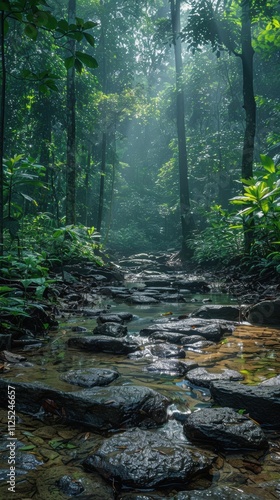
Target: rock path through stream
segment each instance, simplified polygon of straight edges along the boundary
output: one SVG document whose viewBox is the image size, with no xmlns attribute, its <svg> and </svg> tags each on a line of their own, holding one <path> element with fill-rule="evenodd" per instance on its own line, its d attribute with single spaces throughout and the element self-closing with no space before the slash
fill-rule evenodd
<svg viewBox="0 0 280 500">
<path fill-rule="evenodd" d="M 0 412 L 2 436 L 0 440 L 0 497 L 17 499 L 60 500 L 71 498 L 102 500 L 192 500 L 210 498 L 223 500 L 268 499 L 280 498 L 280 359 L 278 295 L 258 297 L 257 305 L 249 301 L 245 306 L 209 276 L 190 275 L 182 270 L 170 269 L 163 259 L 141 255 L 122 262 L 121 267 L 96 269 L 87 264 L 65 268 L 66 280 L 59 285 L 58 329 L 49 332 L 48 336 L 13 340 L 11 348 L 2 351 L 5 360 L 0 381 Z M 12 415 L 7 405 L 9 390 L 15 394 L 15 436 L 10 435 Z M 11 468 L 15 465 L 15 484 L 11 482 Z M 12 441 L 14 445 L 13 457 L 9 445 Z"/>
</svg>

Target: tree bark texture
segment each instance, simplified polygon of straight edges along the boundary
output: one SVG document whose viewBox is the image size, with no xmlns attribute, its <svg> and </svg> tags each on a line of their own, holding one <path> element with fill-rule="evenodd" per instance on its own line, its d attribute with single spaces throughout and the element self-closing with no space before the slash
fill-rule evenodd
<svg viewBox="0 0 280 500">
<path fill-rule="evenodd" d="M 243 75 L 243 94 L 245 114 L 245 121 L 246 119 L 243 147 L 242 160 L 242 178 L 247 179 L 253 176 L 254 147 L 256 126 L 256 105 L 254 93 L 254 86 L 253 63 L 254 51 L 252 45 L 251 30 L 250 7 L 250 0 L 242 0 L 242 26 L 241 31 L 242 51 L 241 55 Z M 253 234 L 254 230 L 253 217 L 250 215 L 244 223 L 244 232 L 245 252 L 249 254 L 253 239 Z"/>
<path fill-rule="evenodd" d="M 75 66 L 69 68 L 67 72 L 67 153 L 66 176 L 66 225 L 75 224 L 76 220 L 76 102 L 75 79 Z M 68 23 L 75 23 L 76 13 L 76 0 L 69 0 L 68 5 Z M 73 56 L 75 52 L 76 41 L 74 39 L 70 39 L 68 43 L 68 48 Z"/>
<path fill-rule="evenodd" d="M 97 228 L 96 228 L 98 232 L 100 232 L 102 223 L 103 216 L 104 194 L 105 181 L 106 161 L 107 137 L 107 136 L 106 132 L 103 132 L 102 136 L 101 153 L 101 158 L 100 179 L 100 183 L 99 204 L 98 211 Z"/>
<path fill-rule="evenodd" d="M 171 18 L 175 59 L 176 81 L 176 117 L 178 142 L 179 164 L 179 181 L 180 203 L 181 228 L 182 232 L 182 241 L 181 254 L 182 258 L 186 258 L 191 253 L 187 246 L 187 239 L 190 238 L 193 225 L 192 215 L 190 209 L 189 187 L 188 176 L 188 167 L 186 145 L 185 116 L 185 110 L 184 93 L 182 79 L 182 71 L 183 67 L 182 58 L 180 32 L 180 8 L 181 0 L 170 0 L 171 12 Z"/>
</svg>

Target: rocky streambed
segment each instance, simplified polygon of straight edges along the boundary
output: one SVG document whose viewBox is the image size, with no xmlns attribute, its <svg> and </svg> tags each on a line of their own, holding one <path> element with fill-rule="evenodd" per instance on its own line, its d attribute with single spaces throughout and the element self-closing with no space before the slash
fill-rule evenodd
<svg viewBox="0 0 280 500">
<path fill-rule="evenodd" d="M 280 420 L 279 305 L 276 285 L 272 296 L 261 290 L 257 302 L 242 304 L 222 286 L 203 276 L 191 276 L 182 270 L 172 271 L 158 259 L 150 259 L 139 256 L 122 263 L 125 268 L 96 270 L 89 265 L 68 268 L 66 279 L 58 288 L 60 298 L 56 313 L 60 325 L 45 337 L 38 335 L 12 338 L 2 351 L 2 375 L 0 380 L 1 454 L 1 498 L 9 493 L 11 473 L 11 459 L 15 461 L 15 484 L 11 498 L 58 499 L 72 498 L 106 500 L 197 499 L 201 498 L 234 499 L 280 499 Z M 15 395 L 15 408 L 8 408 L 9 394 Z"/>
</svg>

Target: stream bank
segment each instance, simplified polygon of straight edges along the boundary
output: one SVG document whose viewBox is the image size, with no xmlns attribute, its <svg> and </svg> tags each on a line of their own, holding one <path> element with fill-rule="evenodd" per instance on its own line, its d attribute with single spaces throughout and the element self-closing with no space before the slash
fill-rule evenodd
<svg viewBox="0 0 280 500">
<path fill-rule="evenodd" d="M 16 388 L 17 476 L 15 498 L 78 498 L 142 500 L 165 498 L 184 499 L 207 498 L 280 498 L 279 448 L 279 331 L 277 325 L 269 326 L 265 321 L 277 313 L 277 294 L 270 297 L 271 308 L 262 307 L 262 324 L 252 325 L 242 321 L 240 297 L 227 293 L 226 285 L 210 276 L 191 275 L 180 269 L 174 269 L 160 256 L 155 260 L 142 255 L 121 263 L 123 267 L 96 271 L 88 266 L 72 266 L 67 269 L 66 282 L 61 283 L 56 317 L 61 325 L 44 337 L 37 336 L 23 347 L 16 338 L 12 349 L 13 359 L 5 362 L 0 386 L 1 422 L 3 433 L 1 463 L 3 469 L 1 494 L 7 492 L 7 383 Z M 203 417 L 201 423 L 190 420 L 192 416 Z M 227 412 L 210 414 L 211 408 Z M 262 302 L 267 301 L 268 295 L 266 290 Z"/>
</svg>

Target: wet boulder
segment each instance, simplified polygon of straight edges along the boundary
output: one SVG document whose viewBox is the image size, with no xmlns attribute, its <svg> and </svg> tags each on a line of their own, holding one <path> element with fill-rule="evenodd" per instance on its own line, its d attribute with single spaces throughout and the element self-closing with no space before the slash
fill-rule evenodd
<svg viewBox="0 0 280 500">
<path fill-rule="evenodd" d="M 174 344 L 178 344 L 182 345 L 187 343 L 190 344 L 204 340 L 205 340 L 203 336 L 197 335 L 188 335 L 186 338 L 186 335 L 181 333 L 176 332 L 160 331 L 155 331 L 150 335 L 149 340 L 154 341 L 159 340 L 163 340 Z"/>
<path fill-rule="evenodd" d="M 240 317 L 240 309 L 238 306 L 228 305 L 204 305 L 195 311 L 190 315 L 193 317 L 198 317 L 208 319 L 221 319 L 229 321 L 239 321 Z"/>
<path fill-rule="evenodd" d="M 244 314 L 247 321 L 253 324 L 276 325 L 280 326 L 280 298 L 273 300 L 265 300 L 258 303 L 254 305 L 248 307 Z"/>
<path fill-rule="evenodd" d="M 118 354 L 126 354 L 134 352 L 140 348 L 139 343 L 134 340 L 129 340 L 122 338 L 117 338 L 101 335 L 96 335 L 92 336 L 74 337 L 68 339 L 68 346 L 93 352 L 102 352 Z"/>
<path fill-rule="evenodd" d="M 161 358 L 165 359 L 170 358 L 185 358 L 186 352 L 181 348 L 176 345 L 164 344 L 156 344 L 152 345 L 146 345 L 137 351 L 127 355 L 130 359 L 153 358 Z"/>
<path fill-rule="evenodd" d="M 133 314 L 128 312 L 121 312 L 117 313 L 110 313 L 102 314 L 97 318 L 97 322 L 102 324 L 103 323 L 111 322 L 116 323 L 122 323 L 130 321 L 133 319 Z"/>
<path fill-rule="evenodd" d="M 200 350 L 208 347 L 211 347 L 216 345 L 216 343 L 208 340 L 203 340 L 192 343 L 189 343 L 187 339 L 187 343 L 184 343 L 184 347 L 187 351 L 188 350 L 203 352 Z"/>
<path fill-rule="evenodd" d="M 145 371 L 165 374 L 174 375 L 184 376 L 188 371 L 193 369 L 198 366 L 196 362 L 192 361 L 167 360 L 157 360 L 144 368 Z"/>
<path fill-rule="evenodd" d="M 203 367 L 199 367 L 192 370 L 187 373 L 186 378 L 188 380 L 193 384 L 199 386 L 209 388 L 211 383 L 211 382 L 219 380 L 232 380 L 236 381 L 244 379 L 243 375 L 236 371 L 228 369 L 224 369 L 222 373 L 212 373 Z"/>
<path fill-rule="evenodd" d="M 216 381 L 211 383 L 210 390 L 212 396 L 215 402 L 222 406 L 227 406 L 238 410 L 243 409 L 256 421 L 262 425 L 268 425 L 276 428 L 280 428 L 280 422 L 279 418 L 280 412 L 280 385 L 267 386 L 263 385 L 253 386 L 235 383 L 236 382 Z"/>
<path fill-rule="evenodd" d="M 127 334 L 127 327 L 126 327 L 121 324 L 113 322 L 106 322 L 106 323 L 98 325 L 98 326 L 94 328 L 93 333 L 95 335 L 100 335 L 112 337 L 117 338 L 125 337 Z"/>
<path fill-rule="evenodd" d="M 155 487 L 176 484 L 183 484 L 187 482 L 199 473 L 207 473 L 214 459 L 213 455 L 195 450 L 183 439 L 173 438 L 161 432 L 144 431 L 139 429 L 134 429 L 115 436 L 105 441 L 95 453 L 87 457 L 83 464 L 86 470 L 98 471 L 105 478 L 110 478 L 116 484 L 125 487 L 150 489 Z"/>
<path fill-rule="evenodd" d="M 58 417 L 65 423 L 98 431 L 127 428 L 134 426 L 148 428 L 160 425 L 167 421 L 167 408 L 170 400 L 155 391 L 146 387 L 136 386 L 117 386 L 86 389 L 76 392 L 68 392 L 56 390 L 43 384 L 15 383 L 6 379 L 0 380 L 0 406 L 6 408 L 7 402 L 7 391 L 9 385 L 15 388 L 16 396 L 17 411 L 42 418 L 47 415 L 56 422 Z"/>
<path fill-rule="evenodd" d="M 186 318 L 188 319 L 176 320 L 168 320 L 161 322 L 157 322 L 139 331 L 141 336 L 149 336 L 156 332 L 175 332 L 186 336 L 199 335 L 203 337 L 204 339 L 216 342 L 220 340 L 225 333 L 231 333 L 234 327 L 232 323 L 224 322 L 217 320 L 212 320 L 200 318 Z"/>
<path fill-rule="evenodd" d="M 185 358 L 186 354 L 184 350 L 176 345 L 169 344 L 163 343 L 159 343 L 161 344 L 155 344 L 151 346 L 150 347 L 150 348 L 152 355 L 161 358 Z"/>
<path fill-rule="evenodd" d="M 97 323 L 99 324 L 108 323 L 106 322 L 115 323 L 123 323 L 123 319 L 117 314 L 109 313 L 105 313 L 107 314 L 101 314 L 97 319 Z"/>
<path fill-rule="evenodd" d="M 236 450 L 245 449 L 263 449 L 268 447 L 268 443 L 262 430 L 258 425 L 249 418 L 236 412 L 230 408 L 207 408 L 194 412 L 186 417 L 184 425 L 184 433 L 190 440 L 212 444 L 215 448 Z"/>
<path fill-rule="evenodd" d="M 105 386 L 108 385 L 119 376 L 118 372 L 114 370 L 97 368 L 87 368 L 79 370 L 74 370 L 70 371 L 60 378 L 70 384 L 77 385 L 83 387 Z"/>
</svg>

